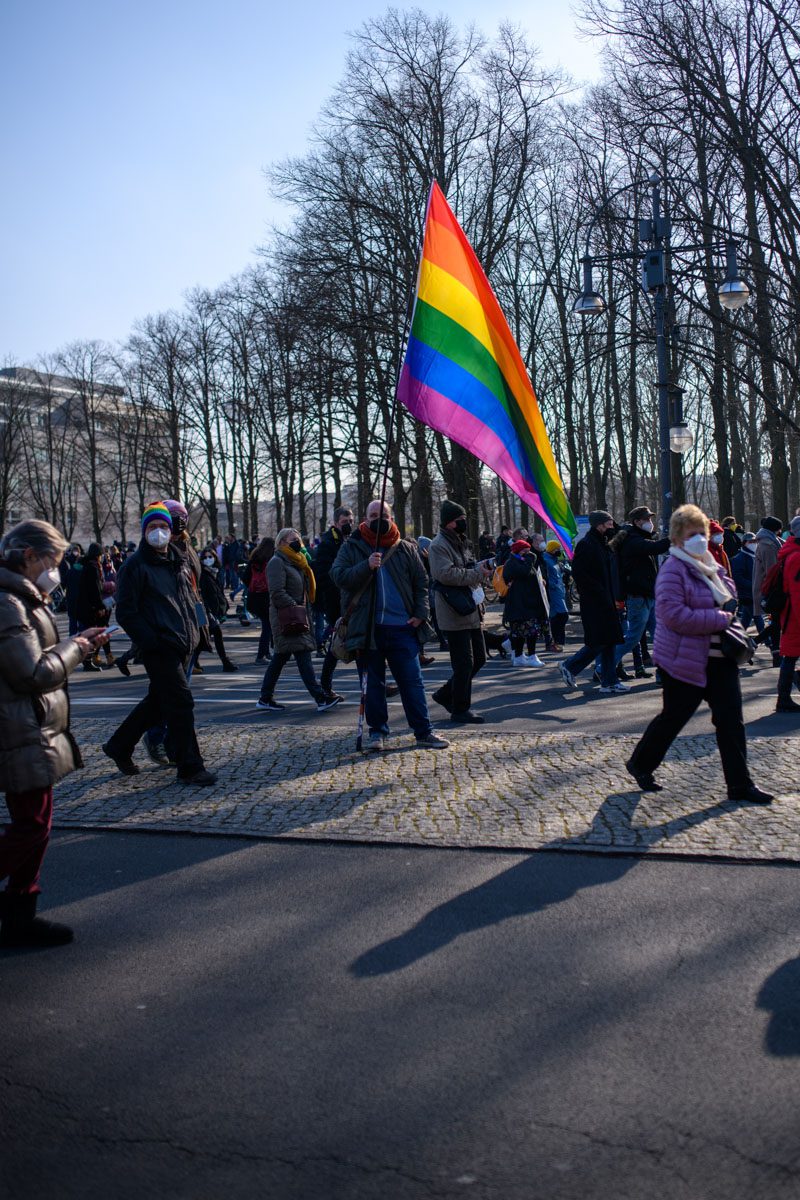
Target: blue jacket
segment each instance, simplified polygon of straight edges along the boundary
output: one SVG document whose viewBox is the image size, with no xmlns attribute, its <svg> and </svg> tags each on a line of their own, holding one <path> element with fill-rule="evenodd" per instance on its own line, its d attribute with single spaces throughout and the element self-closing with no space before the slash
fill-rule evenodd
<svg viewBox="0 0 800 1200">
<path fill-rule="evenodd" d="M 755 555 L 742 549 L 731 559 L 731 574 L 735 583 L 740 604 L 753 608 L 753 578 Z"/>
<path fill-rule="evenodd" d="M 551 615 L 568 612 L 565 595 L 565 588 L 562 573 L 557 559 L 552 555 L 546 552 L 542 552 L 542 560 L 546 568 L 546 581 Z"/>
</svg>

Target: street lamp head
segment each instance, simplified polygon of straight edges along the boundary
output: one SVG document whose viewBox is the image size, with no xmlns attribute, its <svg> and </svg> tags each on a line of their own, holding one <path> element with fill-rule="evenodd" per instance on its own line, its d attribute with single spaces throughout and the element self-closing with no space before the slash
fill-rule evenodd
<svg viewBox="0 0 800 1200">
<path fill-rule="evenodd" d="M 739 278 L 736 250 L 736 243 L 729 239 L 726 244 L 726 274 L 725 279 L 718 289 L 718 297 L 721 305 L 728 311 L 735 311 L 743 307 L 750 301 L 750 290 L 746 283 Z"/>
<path fill-rule="evenodd" d="M 694 441 L 694 437 L 692 432 L 684 421 L 680 421 L 671 427 L 669 433 L 669 440 L 670 450 L 674 453 L 681 455 L 688 452 L 692 448 Z"/>
<path fill-rule="evenodd" d="M 589 316 L 602 314 L 606 310 L 606 305 L 602 296 L 594 290 L 592 274 L 593 263 L 590 256 L 586 256 L 581 260 L 583 271 L 583 288 L 582 293 L 574 302 L 572 310 L 574 314 L 581 316 Z"/>
<path fill-rule="evenodd" d="M 572 310 L 574 314 L 585 317 L 586 316 L 600 315 L 606 310 L 606 304 L 604 298 L 596 292 L 582 293 L 574 302 Z"/>
<path fill-rule="evenodd" d="M 750 297 L 750 289 L 742 279 L 726 279 L 720 286 L 718 290 L 718 297 L 721 305 L 728 311 L 735 311 L 748 304 Z"/>
</svg>

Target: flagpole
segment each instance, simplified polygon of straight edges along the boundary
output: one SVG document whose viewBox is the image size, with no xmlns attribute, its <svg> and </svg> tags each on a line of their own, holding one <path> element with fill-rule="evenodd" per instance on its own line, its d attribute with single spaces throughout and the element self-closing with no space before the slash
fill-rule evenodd
<svg viewBox="0 0 800 1200">
<path fill-rule="evenodd" d="M 416 269 L 408 291 L 404 323 L 395 375 L 394 388 L 387 431 L 385 455 L 383 463 L 380 502 L 380 517 L 382 518 L 388 483 L 389 461 L 398 404 L 398 389 L 413 317 L 414 302 L 418 289 L 418 282 L 427 217 L 433 186 L 433 180 L 429 188 L 417 258 Z M 356 744 L 356 752 L 362 751 L 368 671 L 367 662 L 373 635 L 377 595 L 377 571 L 371 589 L 368 615 L 366 643 L 361 674 L 361 685 Z"/>
</svg>

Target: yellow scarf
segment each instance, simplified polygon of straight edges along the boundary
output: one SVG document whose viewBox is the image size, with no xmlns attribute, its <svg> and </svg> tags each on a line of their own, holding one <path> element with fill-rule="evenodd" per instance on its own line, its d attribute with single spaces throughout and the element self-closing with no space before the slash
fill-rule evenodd
<svg viewBox="0 0 800 1200">
<path fill-rule="evenodd" d="M 316 586 L 314 574 L 308 561 L 303 553 L 292 550 L 286 543 L 279 547 L 279 552 L 300 571 L 305 573 L 306 579 L 306 586 L 309 602 L 313 605 L 316 595 Z"/>
</svg>

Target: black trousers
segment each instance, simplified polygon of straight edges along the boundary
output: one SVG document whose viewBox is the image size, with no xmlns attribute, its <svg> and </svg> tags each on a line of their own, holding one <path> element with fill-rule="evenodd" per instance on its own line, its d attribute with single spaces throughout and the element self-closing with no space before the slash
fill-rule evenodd
<svg viewBox="0 0 800 1200">
<path fill-rule="evenodd" d="M 194 702 L 186 676 L 183 662 L 175 655 L 164 653 L 151 654 L 142 652 L 141 659 L 149 679 L 149 688 L 146 695 L 124 720 L 109 740 L 109 747 L 115 757 L 129 758 L 144 733 L 156 726 L 166 723 L 172 754 L 176 762 L 178 777 L 187 778 L 202 770 L 204 765 L 195 734 L 193 714 Z"/>
<path fill-rule="evenodd" d="M 471 708 L 471 690 L 472 680 L 486 662 L 486 651 L 484 637 L 482 628 L 456 631 L 446 630 L 446 635 L 448 643 L 452 670 L 451 678 L 436 692 L 436 699 L 454 714 L 462 714 Z"/>
<path fill-rule="evenodd" d="M 747 788 L 751 782 L 746 760 L 747 752 L 739 674 L 736 664 L 725 658 L 709 658 L 707 666 L 707 682 L 704 688 L 677 680 L 661 667 L 663 691 L 663 710 L 648 726 L 631 757 L 631 765 L 637 774 L 651 773 L 660 765 L 673 742 L 704 699 L 710 708 L 725 779 L 729 791 Z"/>
</svg>

